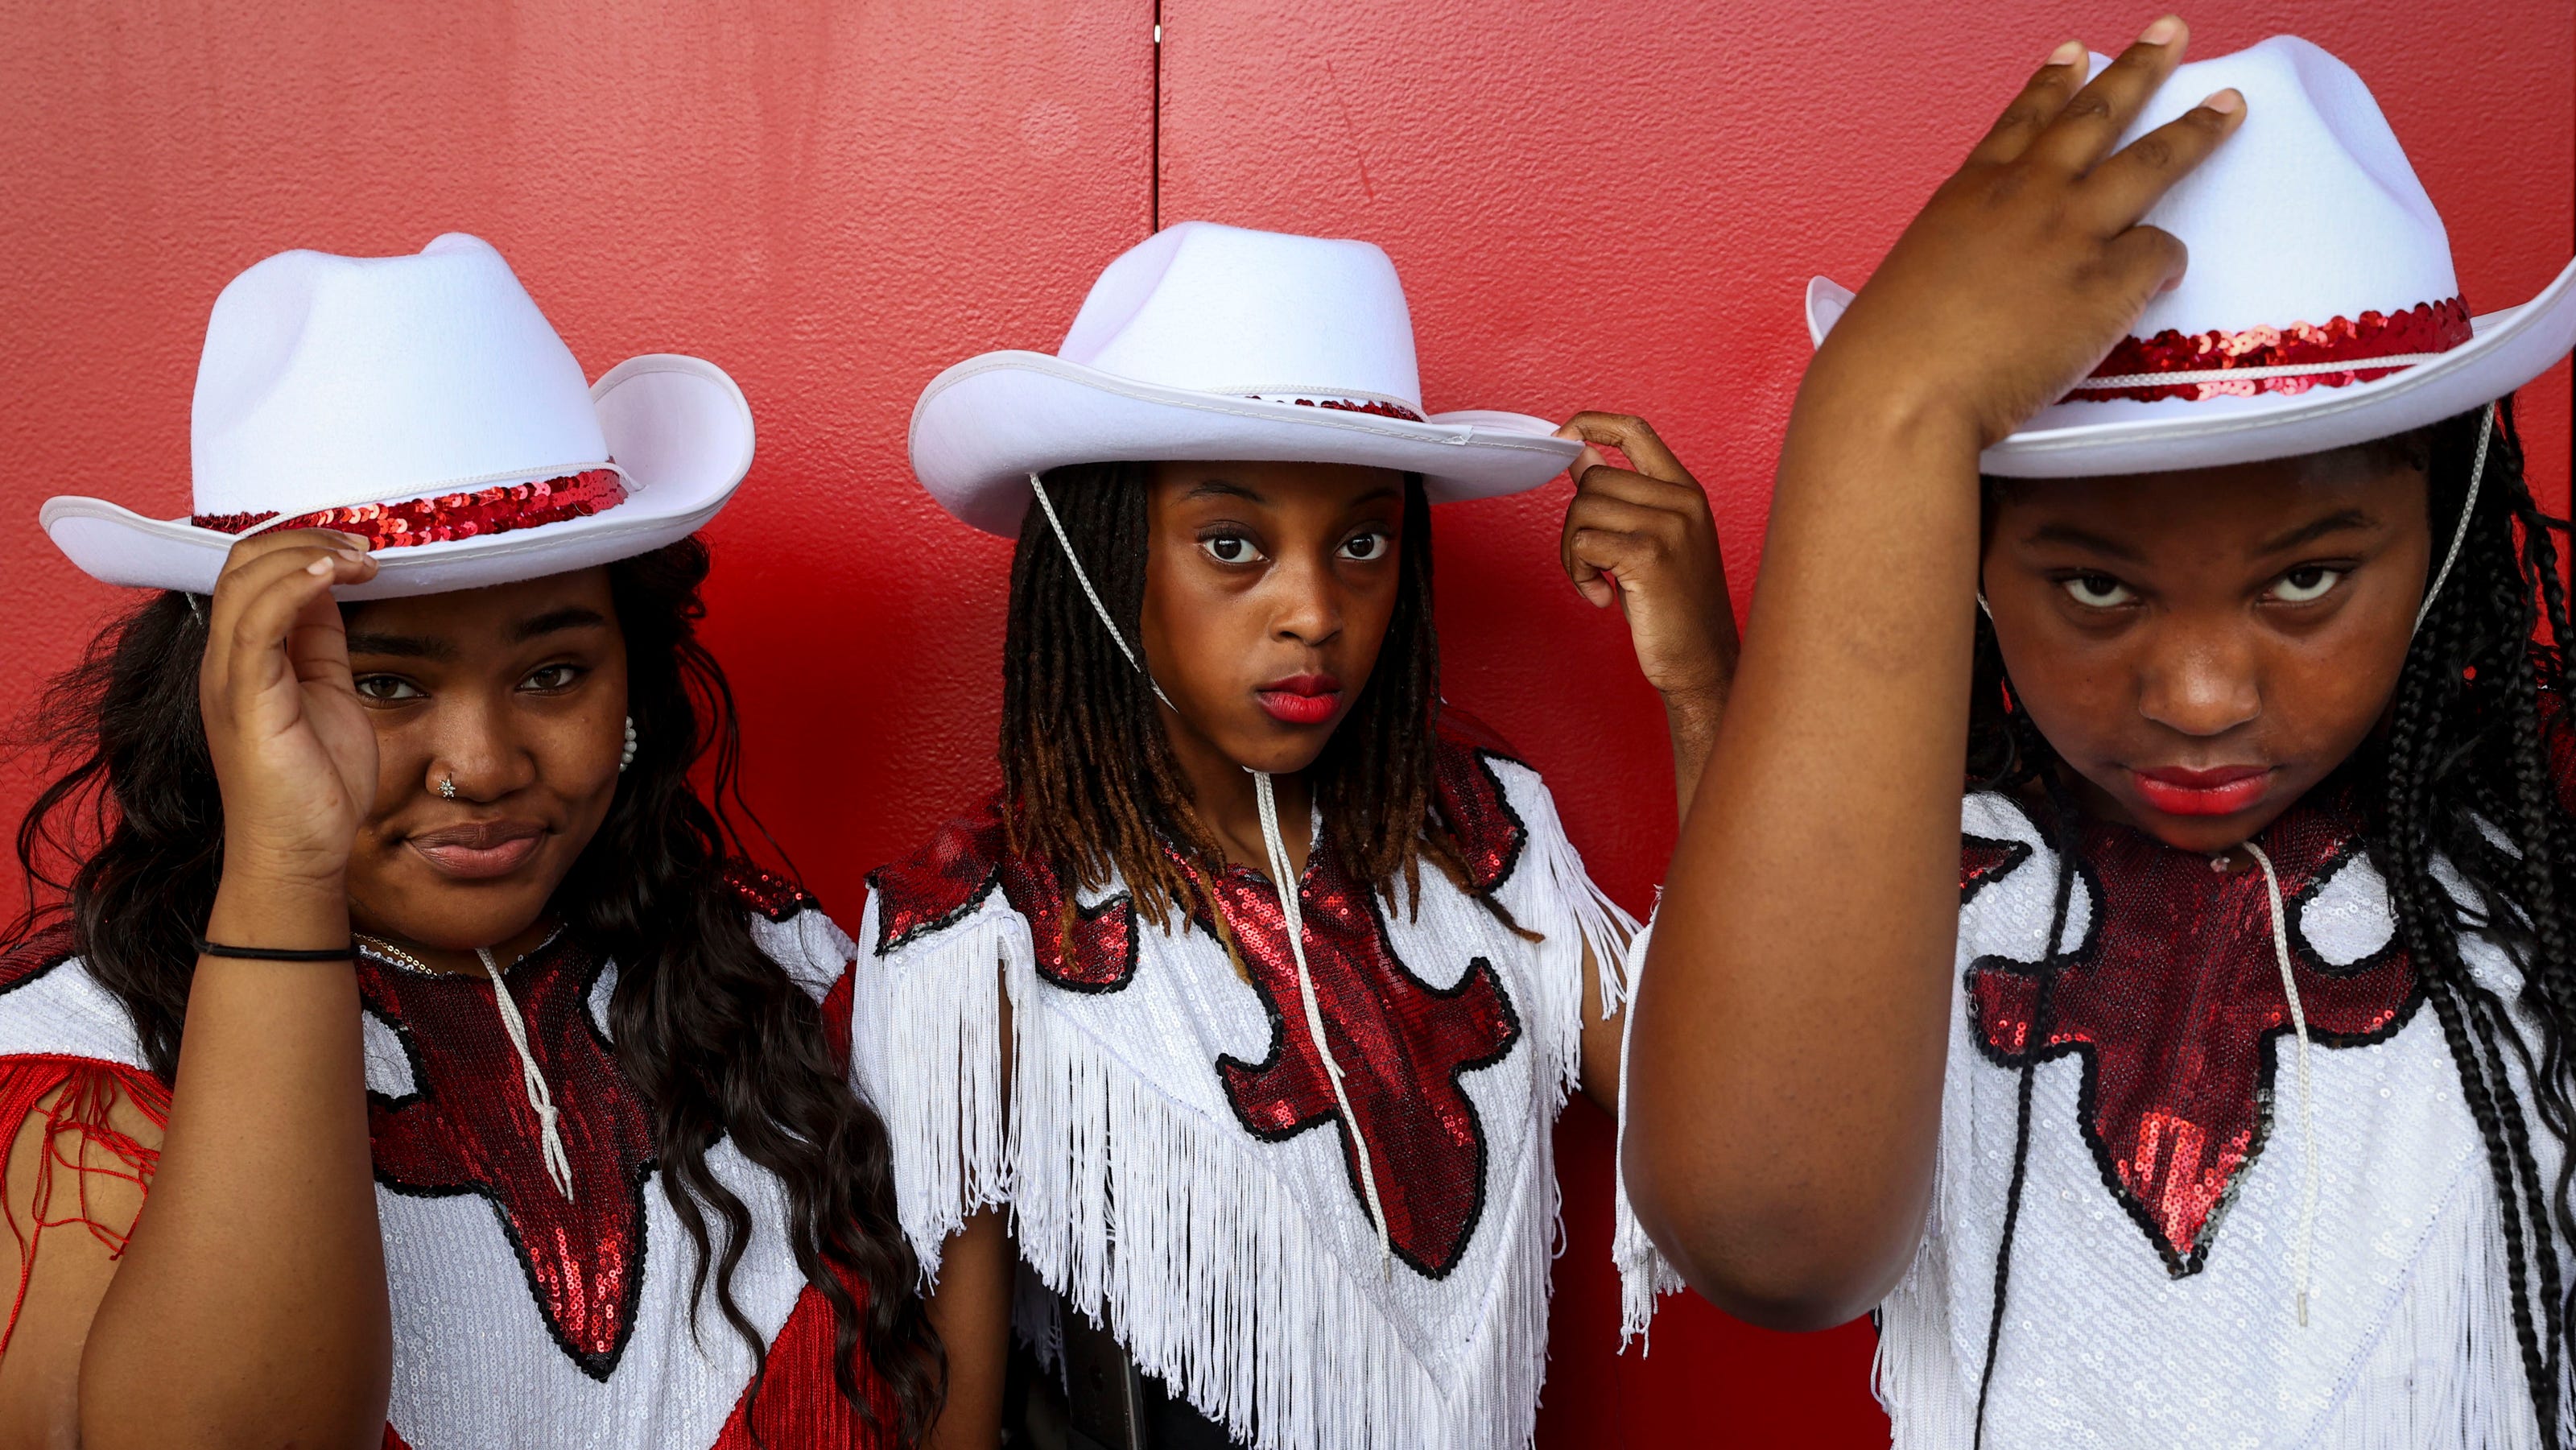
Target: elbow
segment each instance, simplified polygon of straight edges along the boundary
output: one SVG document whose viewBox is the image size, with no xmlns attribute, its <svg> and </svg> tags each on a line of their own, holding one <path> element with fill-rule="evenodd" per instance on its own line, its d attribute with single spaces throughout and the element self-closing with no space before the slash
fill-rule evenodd
<svg viewBox="0 0 2576 1450">
<path fill-rule="evenodd" d="M 1849 1202 L 1822 1201 L 1807 1193 L 1662 1193 L 1641 1174 L 1631 1174 L 1631 1203 L 1641 1225 L 1688 1285 L 1722 1311 L 1755 1327 L 1786 1332 L 1812 1332 L 1836 1327 L 1872 1312 L 1903 1278 L 1919 1241 L 1922 1213 L 1854 1212 Z"/>
</svg>

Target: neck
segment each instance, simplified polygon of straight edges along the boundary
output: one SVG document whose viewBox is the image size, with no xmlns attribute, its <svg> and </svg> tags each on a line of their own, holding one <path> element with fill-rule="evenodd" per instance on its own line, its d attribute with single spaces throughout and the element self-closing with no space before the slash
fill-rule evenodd
<svg viewBox="0 0 2576 1450">
<path fill-rule="evenodd" d="M 1166 706 L 1159 710 L 1174 756 L 1191 789 L 1195 812 L 1231 864 L 1248 866 L 1266 876 L 1273 876 L 1261 828 L 1254 776 Z M 1274 775 L 1273 786 L 1280 833 L 1293 871 L 1302 874 L 1308 856 L 1311 794 L 1303 772 Z"/>
<path fill-rule="evenodd" d="M 357 927 L 358 933 L 400 949 L 436 973 L 480 975 L 484 969 L 474 949 L 430 946 L 416 941 L 397 932 L 360 921 Z M 520 958 L 540 947 L 557 929 L 551 917 L 542 917 L 488 948 L 496 965 L 505 971 Z"/>
</svg>

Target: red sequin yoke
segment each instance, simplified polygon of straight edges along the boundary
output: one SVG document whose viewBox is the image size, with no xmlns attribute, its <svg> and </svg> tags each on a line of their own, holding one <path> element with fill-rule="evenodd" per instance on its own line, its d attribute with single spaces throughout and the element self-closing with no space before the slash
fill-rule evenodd
<svg viewBox="0 0 2576 1450">
<path fill-rule="evenodd" d="M 2042 963 L 1981 956 L 1967 970 L 1967 990 L 1977 1046 L 1990 1061 L 2015 1069 L 2070 1054 L 2083 1063 L 2078 1122 L 2107 1188 L 2147 1236 L 2175 1278 L 2201 1270 L 2238 1181 L 2262 1151 L 2271 1126 L 2274 1081 L 2290 1017 L 2273 948 L 2266 885 L 2260 871 L 2213 872 L 2207 857 L 2171 849 L 2129 828 L 2088 821 L 2077 828 L 2076 868 L 2093 907 L 2082 942 Z M 2261 837 L 2280 875 L 2294 971 L 2315 1044 L 2344 1049 L 2385 1041 L 2404 1025 L 2423 998 L 2411 961 L 2394 941 L 2356 962 L 2327 965 L 2298 929 L 2300 907 L 2364 849 L 2359 814 L 2341 800 L 2296 805 Z M 2025 866 L 2032 854 L 2025 844 L 1968 837 L 1961 844 L 1962 901 Z"/>
<path fill-rule="evenodd" d="M 1327 1037 L 1366 1142 L 1392 1249 L 1413 1269 L 1436 1280 L 1456 1267 L 1484 1210 L 1486 1131 L 1460 1084 L 1464 1073 L 1502 1060 L 1523 1035 L 1517 1011 L 1493 963 L 1474 957 L 1449 989 L 1434 989 L 1402 963 L 1389 938 L 1381 901 L 1328 850 L 1316 850 L 1299 885 L 1307 959 Z M 878 954 L 963 919 L 997 886 L 1031 927 L 1040 979 L 1064 991 L 1105 992 L 1123 989 L 1138 966 L 1133 902 L 1122 892 L 1065 916 L 1062 884 L 1050 866 L 1006 854 L 998 800 L 940 830 L 917 856 L 870 877 L 879 894 Z M 1366 1203 L 1359 1157 L 1307 1028 L 1277 892 L 1262 874 L 1238 865 L 1207 879 L 1196 862 L 1174 854 L 1206 887 L 1271 1024 L 1271 1048 L 1259 1063 L 1223 1056 L 1212 1065 L 1242 1127 L 1259 1140 L 1277 1142 L 1330 1123 L 1340 1134 L 1351 1192 Z M 1488 760 L 1513 758 L 1497 738 L 1461 712 L 1446 711 L 1435 746 L 1434 804 L 1455 842 L 1470 891 L 1491 892 L 1510 878 L 1528 838 Z M 1204 914 L 1194 924 L 1212 944 L 1221 936 Z"/>
</svg>

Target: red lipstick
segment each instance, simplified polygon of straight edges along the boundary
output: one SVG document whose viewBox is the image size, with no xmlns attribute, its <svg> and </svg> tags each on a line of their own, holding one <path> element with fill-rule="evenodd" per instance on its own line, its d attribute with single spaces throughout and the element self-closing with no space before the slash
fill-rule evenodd
<svg viewBox="0 0 2576 1450">
<path fill-rule="evenodd" d="M 544 825 L 531 821 L 470 822 L 411 835 L 404 842 L 441 873 L 456 879 L 479 880 L 506 876 L 523 866 L 532 856 L 546 833 Z"/>
<path fill-rule="evenodd" d="M 1319 726 L 1332 719 L 1340 704 L 1342 685 L 1336 676 L 1318 672 L 1287 677 L 1258 686 L 1255 692 L 1263 709 L 1275 719 L 1294 726 Z"/>
<path fill-rule="evenodd" d="M 2139 793 L 2151 807 L 2166 814 L 2188 816 L 2228 816 L 2251 808 L 2269 792 L 2271 772 L 2267 767 L 2244 765 L 2195 770 L 2177 766 L 2131 772 Z"/>
</svg>

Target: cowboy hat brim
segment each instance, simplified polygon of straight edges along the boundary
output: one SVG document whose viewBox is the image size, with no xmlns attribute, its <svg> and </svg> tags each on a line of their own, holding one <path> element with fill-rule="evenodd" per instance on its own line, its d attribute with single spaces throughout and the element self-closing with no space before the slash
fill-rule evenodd
<svg viewBox="0 0 2576 1450">
<path fill-rule="evenodd" d="M 909 437 L 911 465 L 926 491 L 959 520 L 993 535 L 1016 538 L 1031 495 L 1027 475 L 1073 464 L 1131 460 L 1249 460 L 1354 464 L 1420 473 L 1432 502 L 1450 502 L 1512 494 L 1539 486 L 1564 470 L 1580 454 L 1580 443 L 1553 437 L 1554 424 L 1526 415 L 1485 411 L 1442 413 L 1420 423 L 1366 413 L 1244 398 L 1139 382 L 1033 352 L 1003 350 L 956 364 L 932 381 L 915 407 Z"/>
<path fill-rule="evenodd" d="M 568 572 L 650 552 L 700 529 L 725 504 L 747 471 L 753 455 L 752 416 L 738 387 L 714 364 L 682 355 L 637 356 L 608 371 L 589 390 L 612 458 L 626 473 L 631 490 L 626 501 L 595 514 L 510 532 L 374 552 L 379 572 L 366 583 L 333 591 L 343 601 L 411 596 L 475 588 Z M 211 594 L 237 535 L 196 527 L 187 520 L 151 519 L 101 499 L 64 495 L 44 504 L 39 521 L 62 552 L 87 574 L 110 584 Z"/>
<path fill-rule="evenodd" d="M 2512 392 L 2550 368 L 2576 345 L 2576 262 L 2571 262 L 2539 295 L 2526 303 L 2472 319 L 2472 337 L 2434 361 L 2408 367 L 2375 381 L 2204 399 L 2063 401 L 2042 409 L 2021 429 L 1981 455 L 1980 469 L 1989 475 L 2032 478 L 2117 475 L 2222 466 L 2325 451 L 2410 431 L 2472 410 Z M 1812 342 L 1820 345 L 1854 295 L 1820 276 L 1807 287 L 1806 308 Z"/>
</svg>

